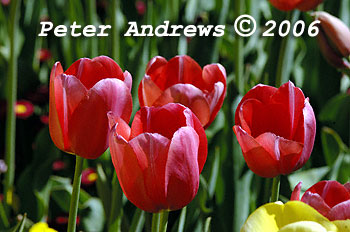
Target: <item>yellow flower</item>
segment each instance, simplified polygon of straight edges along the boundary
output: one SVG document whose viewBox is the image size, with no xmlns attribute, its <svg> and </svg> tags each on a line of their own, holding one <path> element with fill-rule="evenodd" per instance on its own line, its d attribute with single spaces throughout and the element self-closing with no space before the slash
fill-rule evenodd
<svg viewBox="0 0 350 232">
<path fill-rule="evenodd" d="M 241 232 L 346 232 L 350 231 L 350 220 L 334 221 L 330 221 L 310 206 L 300 201 L 290 201 L 285 204 L 278 202 L 265 204 L 256 210 L 250 215 L 241 229 Z"/>
<path fill-rule="evenodd" d="M 30 228 L 29 232 L 57 232 L 57 231 L 51 228 L 49 228 L 47 223 L 43 222 L 39 222 L 35 224 Z"/>
</svg>

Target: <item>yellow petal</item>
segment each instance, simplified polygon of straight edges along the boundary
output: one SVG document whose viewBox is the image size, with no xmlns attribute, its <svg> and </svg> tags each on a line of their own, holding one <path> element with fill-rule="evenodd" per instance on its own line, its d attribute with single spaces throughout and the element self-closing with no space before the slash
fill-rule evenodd
<svg viewBox="0 0 350 232">
<path fill-rule="evenodd" d="M 282 202 L 269 203 L 264 205 L 260 207 L 250 215 L 245 223 L 241 229 L 241 232 L 259 232 L 263 231 L 276 232 L 282 231 L 285 232 L 289 232 L 296 231 L 294 232 L 313 231 L 324 231 L 341 232 L 334 223 L 331 222 L 310 206 L 300 201 L 290 201 L 285 204 L 280 203 Z M 317 225 L 317 227 L 311 227 L 316 230 L 307 230 L 312 225 Z"/>
<path fill-rule="evenodd" d="M 298 221 L 300 222 L 295 222 L 287 225 L 280 229 L 279 232 L 327 232 L 327 231 L 323 226 L 316 222 L 310 221 Z"/>
<path fill-rule="evenodd" d="M 346 232 L 350 231 L 350 219 L 346 219 L 348 220 L 337 220 L 332 222 L 337 226 L 339 232 Z"/>
</svg>

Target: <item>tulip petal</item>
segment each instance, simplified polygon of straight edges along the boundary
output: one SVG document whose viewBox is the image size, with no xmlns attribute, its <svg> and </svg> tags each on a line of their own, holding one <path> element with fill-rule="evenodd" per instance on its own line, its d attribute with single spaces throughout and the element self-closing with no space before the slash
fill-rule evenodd
<svg viewBox="0 0 350 232">
<path fill-rule="evenodd" d="M 62 120 L 58 115 L 57 109 L 56 106 L 56 100 L 54 92 L 55 92 L 54 79 L 57 76 L 62 75 L 63 71 L 61 64 L 58 62 L 56 62 L 52 69 L 50 76 L 50 89 L 49 94 L 50 92 L 49 105 L 49 129 L 50 135 L 54 143 L 59 149 L 64 150 L 64 142 L 62 126 L 60 124 L 60 120 Z"/>
<path fill-rule="evenodd" d="M 258 232 L 263 231 L 276 232 L 281 231 L 285 232 L 300 231 L 313 231 L 311 230 L 306 230 L 306 228 L 324 228 L 328 231 L 337 231 L 336 226 L 326 218 L 324 217 L 314 209 L 308 205 L 302 202 L 298 201 L 290 201 L 283 205 L 281 202 L 269 203 L 264 205 L 260 207 L 251 214 L 241 229 L 241 232 Z M 315 224 L 319 225 L 315 227 L 310 226 Z"/>
<path fill-rule="evenodd" d="M 140 161 L 138 160 L 136 155 L 132 148 L 122 137 L 115 133 L 115 130 L 112 130 L 109 139 L 112 161 L 115 169 L 122 189 L 128 200 L 140 208 L 147 211 L 155 211 L 152 200 L 151 200 L 146 191 L 145 183 L 143 177 L 143 172 L 139 164 Z"/>
<path fill-rule="evenodd" d="M 124 82 L 127 87 L 128 87 L 129 91 L 131 91 L 132 85 L 132 78 L 131 74 L 127 71 L 125 71 L 123 75 L 124 75 Z"/>
<path fill-rule="evenodd" d="M 202 70 L 200 66 L 191 58 L 188 56 L 185 55 L 181 56 L 177 56 L 168 61 L 167 65 L 157 79 L 151 78 L 157 85 L 161 90 L 165 90 L 171 86 L 179 83 L 190 84 L 195 86 L 200 89 L 204 89 L 205 86 L 202 77 Z"/>
<path fill-rule="evenodd" d="M 299 182 L 295 187 L 291 195 L 291 199 L 289 200 L 294 201 L 292 200 L 299 201 L 300 199 L 300 194 L 301 190 L 302 182 Z"/>
<path fill-rule="evenodd" d="M 293 139 L 299 124 L 300 115 L 304 114 L 303 113 L 303 109 L 305 104 L 305 97 L 303 93 L 300 89 L 300 88 L 295 87 L 293 83 L 289 81 L 281 86 L 271 98 L 271 103 L 280 104 L 281 104 L 287 108 L 288 116 L 289 123 L 287 124 L 291 128 L 289 132 L 290 134 L 287 136 L 283 136 L 284 138 L 289 139 Z M 299 141 L 302 142 L 304 141 Z"/>
<path fill-rule="evenodd" d="M 330 208 L 326 203 L 322 197 L 317 193 L 313 193 L 308 191 L 306 191 L 303 196 L 301 200 L 302 201 L 307 204 L 314 208 L 323 215 L 326 216 L 328 213 L 330 209 Z"/>
<path fill-rule="evenodd" d="M 283 11 L 287 11 L 295 9 L 300 2 L 302 2 L 302 0 L 270 0 L 271 4 L 278 9 Z M 309 1 L 311 0 L 306 0 Z"/>
<path fill-rule="evenodd" d="M 322 0 L 303 0 L 305 1 L 301 1 L 297 6 L 298 9 L 302 11 L 308 11 L 313 9 L 318 5 L 324 1 Z"/>
<path fill-rule="evenodd" d="M 180 128 L 186 125 L 186 119 L 183 112 L 186 108 L 179 104 L 171 103 L 161 107 L 144 107 L 139 110 L 135 115 L 132 125 L 131 130 L 131 139 L 142 133 L 158 133 L 170 139 L 172 138 L 174 133 Z"/>
<path fill-rule="evenodd" d="M 347 190 L 343 185 L 336 181 L 320 181 L 308 189 L 306 192 L 316 193 L 320 195 L 324 200 L 326 204 L 330 207 L 332 207 L 342 202 L 350 199 L 350 194 Z"/>
<path fill-rule="evenodd" d="M 327 229 L 318 223 L 317 222 L 309 221 L 299 221 L 287 225 L 281 228 L 278 232 L 318 232 L 327 232 Z"/>
<path fill-rule="evenodd" d="M 103 79 L 110 78 L 116 78 L 124 81 L 124 75 L 121 69 L 117 63 L 112 59 L 106 56 L 100 56 L 92 59 L 84 58 L 80 59 L 75 62 L 66 70 L 65 74 L 74 76 L 78 78 L 84 86 L 88 89 L 92 88 L 97 82 Z"/>
<path fill-rule="evenodd" d="M 259 101 L 264 104 L 268 104 L 270 101 L 271 96 L 277 91 L 277 88 L 274 87 L 261 84 L 258 84 L 246 93 L 240 102 L 237 107 L 237 110 L 239 110 L 244 102 L 249 99 L 255 99 Z M 240 125 L 241 124 L 238 112 L 236 112 L 235 115 L 235 123 L 236 125 Z"/>
<path fill-rule="evenodd" d="M 146 106 L 152 106 L 157 99 L 161 96 L 163 92 L 153 81 L 148 75 L 145 75 L 141 82 L 140 83 L 138 90 L 139 102 L 141 107 Z"/>
<path fill-rule="evenodd" d="M 205 88 L 208 92 L 212 92 L 214 87 L 215 83 L 220 82 L 225 86 L 225 90 L 226 88 L 226 72 L 224 67 L 220 64 L 212 64 L 204 66 L 203 71 L 203 80 L 206 86 L 206 88 Z"/>
<path fill-rule="evenodd" d="M 343 220 L 350 219 L 350 198 L 349 200 L 342 202 L 336 205 L 332 208 L 330 210 L 327 215 L 327 217 L 328 219 L 333 221 L 334 220 Z"/>
<path fill-rule="evenodd" d="M 234 126 L 233 129 L 236 135 L 238 141 L 241 147 L 244 158 L 248 166 L 252 171 L 260 176 L 268 178 L 274 177 L 280 174 L 278 170 L 279 166 L 277 158 L 272 154 L 266 150 L 252 137 L 239 126 Z"/>
<path fill-rule="evenodd" d="M 108 147 L 108 142 L 107 137 L 109 132 L 107 114 L 110 110 L 115 115 L 122 118 L 124 121 L 128 122 L 131 114 L 132 102 L 129 90 L 123 82 L 117 79 L 105 79 L 98 82 L 94 87 L 90 89 L 86 97 L 81 102 L 72 115 L 69 124 L 69 135 L 73 150 L 77 154 L 85 158 L 92 159 L 99 157 Z"/>
<path fill-rule="evenodd" d="M 171 141 L 165 173 L 165 185 L 167 188 L 167 202 L 170 210 L 176 210 L 186 206 L 195 196 L 197 192 L 199 184 L 199 176 L 198 157 L 199 137 L 194 129 L 190 127 L 183 127 L 176 131 Z"/>
<path fill-rule="evenodd" d="M 64 75 L 66 74 L 56 75 L 62 72 L 62 66 L 57 62 L 53 69 L 51 74 L 50 87 L 50 114 L 51 118 L 50 123 L 50 132 L 54 142 L 57 146 L 59 148 L 68 152 L 71 152 L 71 145 L 68 136 L 69 124 L 68 120 L 87 93 L 86 89 L 74 76 Z M 59 128 L 57 123 L 59 122 Z M 61 137 L 63 140 L 62 142 Z"/>
<path fill-rule="evenodd" d="M 297 142 L 285 139 L 274 134 L 269 132 L 262 134 L 255 138 L 256 142 L 260 144 L 265 150 L 269 152 L 272 157 L 279 162 L 279 172 L 282 174 L 287 174 L 293 171 L 296 163 L 297 163 L 300 157 L 302 149 L 303 149 L 303 145 Z"/>
<path fill-rule="evenodd" d="M 298 162 L 296 165 L 295 170 L 296 170 L 302 167 L 310 157 L 314 144 L 316 133 L 316 121 L 314 112 L 310 104 L 308 99 L 305 99 L 305 107 L 304 107 L 302 116 L 303 118 L 299 120 L 299 123 L 303 123 L 305 125 L 301 126 L 298 126 L 298 128 L 295 134 L 295 136 L 294 140 L 297 141 L 303 141 L 304 147 L 302 153 Z"/>
<path fill-rule="evenodd" d="M 155 77 L 156 80 L 161 73 L 168 62 L 164 57 L 158 56 L 156 56 L 152 58 L 147 65 L 146 70 L 146 74 L 150 76 Z"/>
<path fill-rule="evenodd" d="M 213 91 L 209 94 L 207 96 L 207 101 L 209 102 L 210 106 L 209 105 L 210 109 L 211 115 L 209 122 L 206 124 L 205 128 L 207 128 L 212 122 L 215 118 L 217 114 L 221 108 L 226 94 L 226 87 L 222 82 L 219 82 L 215 83 Z"/>
<path fill-rule="evenodd" d="M 348 191 L 350 194 L 350 182 L 349 182 L 345 184 L 344 185 L 344 186 Z"/>
<path fill-rule="evenodd" d="M 186 125 L 191 126 L 196 132 L 199 137 L 198 159 L 199 173 L 201 173 L 207 158 L 208 148 L 207 140 L 205 131 L 201 124 L 199 120 L 190 109 L 186 108 L 184 111 L 184 114 L 186 118 Z"/>
<path fill-rule="evenodd" d="M 201 122 L 204 127 L 207 124 L 210 118 L 210 110 L 209 105 L 202 91 L 196 87 L 192 85 L 188 84 L 175 84 L 164 91 L 160 97 L 152 104 L 155 106 L 160 106 L 164 105 L 168 103 L 180 103 L 190 108 L 193 112 L 198 118 Z"/>
</svg>

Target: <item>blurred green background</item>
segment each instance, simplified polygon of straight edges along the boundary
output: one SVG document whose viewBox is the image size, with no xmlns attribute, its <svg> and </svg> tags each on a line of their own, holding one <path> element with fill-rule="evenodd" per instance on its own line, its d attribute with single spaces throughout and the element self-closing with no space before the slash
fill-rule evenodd
<svg viewBox="0 0 350 232">
<path fill-rule="evenodd" d="M 13 90 L 10 83 L 10 74 L 17 71 L 17 99 L 29 100 L 34 106 L 34 113 L 29 118 L 16 120 L 14 189 L 12 197 L 5 196 L 4 205 L 9 205 L 0 216 L 0 231 L 10 231 L 21 219 L 21 215 L 27 214 L 25 229 L 40 221 L 46 221 L 52 227 L 60 231 L 65 231 L 68 212 L 72 178 L 74 171 L 74 157 L 58 150 L 51 141 L 45 119 L 48 114 L 48 86 L 50 70 L 55 61 L 60 61 L 66 70 L 78 58 L 105 55 L 112 57 L 124 70 L 128 70 L 133 75 L 133 86 L 134 114 L 138 109 L 137 87 L 145 72 L 146 65 L 153 56 L 160 55 L 168 59 L 180 54 L 188 54 L 202 66 L 211 63 L 221 63 L 226 69 L 228 80 L 228 92 L 222 109 L 214 122 L 206 131 L 209 144 L 208 158 L 201 176 L 198 195 L 185 209 L 169 213 L 168 231 L 238 231 L 250 212 L 269 200 L 271 181 L 255 175 L 246 166 L 238 144 L 232 130 L 235 109 L 242 96 L 252 87 L 259 83 L 275 85 L 277 76 L 281 77 L 283 83 L 291 79 L 309 98 L 317 118 L 317 135 L 311 158 L 302 169 L 288 176 L 281 176 L 281 201 L 287 201 L 293 188 L 299 181 L 303 181 L 303 191 L 321 179 L 333 179 L 343 183 L 349 181 L 350 167 L 350 95 L 349 91 L 350 79 L 328 64 L 322 56 L 316 40 L 305 33 L 302 37 L 262 37 L 266 22 L 271 19 L 279 23 L 286 19 L 305 21 L 307 26 L 313 20 L 309 13 L 296 11 L 285 13 L 273 8 L 267 0 L 208 0 L 204 1 L 194 0 L 154 0 L 142 1 L 96 0 L 76 1 L 54 0 L 31 0 L 13 1 L 8 5 L 0 3 L 0 160 L 5 158 L 6 136 L 6 103 Z M 150 231 L 151 215 L 135 208 L 124 196 L 116 209 L 111 209 L 113 178 L 114 169 L 108 151 L 98 159 L 85 161 L 84 168 L 92 167 L 97 173 L 97 181 L 87 186 L 83 185 L 80 197 L 78 229 L 85 231 L 107 231 L 114 219 L 110 212 L 115 210 L 120 231 Z M 226 25 L 224 36 L 220 37 L 124 37 L 129 21 L 137 21 L 139 25 L 148 24 L 156 26 L 162 24 L 164 20 L 169 20 L 171 24 L 184 25 Z M 55 37 L 52 32 L 46 37 L 38 37 L 40 21 L 52 21 L 55 26 L 61 24 L 70 25 L 75 21 L 81 25 L 113 25 L 108 37 Z M 234 34 L 233 24 L 236 17 L 242 14 L 248 14 L 254 17 L 258 24 L 257 33 L 245 39 Z M 350 26 L 350 0 L 326 1 L 317 8 L 341 18 L 346 25 Z M 281 70 L 277 72 L 277 66 L 281 60 L 280 51 L 283 41 L 287 41 L 286 55 Z M 14 20 L 14 1 L 18 4 L 18 21 Z M 63 168 L 54 168 L 58 161 L 63 163 Z M 5 182 L 3 172 L 0 179 Z M 3 184 L 0 192 L 5 193 Z"/>
</svg>

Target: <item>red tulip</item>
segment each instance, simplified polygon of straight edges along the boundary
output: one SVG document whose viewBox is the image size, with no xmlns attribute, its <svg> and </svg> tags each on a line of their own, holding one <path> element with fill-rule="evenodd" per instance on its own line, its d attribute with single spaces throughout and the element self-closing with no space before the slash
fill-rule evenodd
<svg viewBox="0 0 350 232">
<path fill-rule="evenodd" d="M 320 181 L 308 189 L 303 195 L 301 199 L 304 203 L 308 204 L 314 208 L 320 213 L 332 221 L 335 220 L 343 220 L 350 219 L 350 182 L 343 185 L 336 181 Z M 301 187 L 301 181 L 295 188 L 292 194 L 291 200 L 299 200 Z"/>
<path fill-rule="evenodd" d="M 132 79 L 130 73 L 126 71 L 123 73 L 119 66 L 111 59 L 105 56 L 101 56 L 93 59 L 82 58 L 74 63 L 64 72 L 60 63 L 56 63 L 51 71 L 50 84 L 50 93 L 49 126 L 51 138 L 57 147 L 65 152 L 72 153 L 85 158 L 94 159 L 100 156 L 108 148 L 108 135 L 109 131 L 108 124 L 107 112 L 111 111 L 128 123 L 132 110 L 132 100 L 130 92 Z"/>
<path fill-rule="evenodd" d="M 274 177 L 281 174 L 288 174 L 302 167 L 309 158 L 313 147 L 315 137 L 316 127 L 315 115 L 308 99 L 305 99 L 303 92 L 292 83 L 288 82 L 278 88 L 259 84 L 249 91 L 242 99 L 237 108 L 235 115 L 235 121 L 236 125 L 233 128 L 242 149 L 243 155 L 249 168 L 255 173 L 263 177 Z"/>
<path fill-rule="evenodd" d="M 49 58 L 50 60 L 52 56 L 50 50 L 46 49 L 40 49 L 38 52 L 38 57 L 40 62 L 45 62 L 49 60 Z"/>
<path fill-rule="evenodd" d="M 223 103 L 226 91 L 226 73 L 224 67 L 219 64 L 211 64 L 206 66 L 202 69 L 193 59 L 188 56 L 177 56 L 168 61 L 162 57 L 156 55 L 148 64 L 146 70 L 146 74 L 141 82 L 139 86 L 139 101 L 141 106 L 161 106 L 171 102 L 180 103 L 190 108 L 195 114 L 201 122 L 206 129 L 215 118 Z"/>
<path fill-rule="evenodd" d="M 110 139 L 110 149 L 113 163 L 121 186 L 127 198 L 138 207 L 146 211 L 153 212 L 158 212 L 162 210 L 176 210 L 181 208 L 188 204 L 195 196 L 197 192 L 199 184 L 199 176 L 203 168 L 207 155 L 207 140 L 204 130 L 196 116 L 187 108 L 179 104 L 170 103 L 160 107 L 144 107 L 136 113 L 131 129 L 122 119 L 109 114 L 111 128 Z"/>
<path fill-rule="evenodd" d="M 278 9 L 283 11 L 287 11 L 295 9 L 298 9 L 302 11 L 308 11 L 313 9 L 318 5 L 324 1 L 322 0 L 270 0 L 271 4 Z"/>
</svg>

